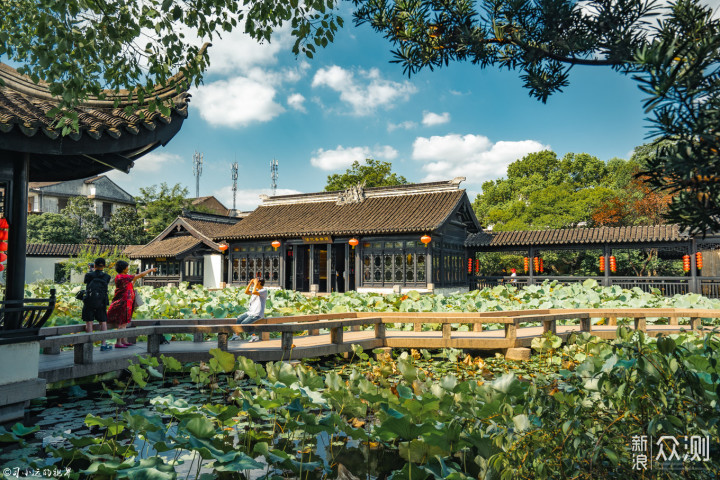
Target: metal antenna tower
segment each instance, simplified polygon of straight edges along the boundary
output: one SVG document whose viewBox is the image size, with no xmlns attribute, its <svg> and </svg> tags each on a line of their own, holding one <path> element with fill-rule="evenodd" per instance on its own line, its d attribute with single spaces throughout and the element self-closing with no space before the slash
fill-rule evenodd
<svg viewBox="0 0 720 480">
<path fill-rule="evenodd" d="M 200 197 L 199 193 L 200 185 L 200 178 L 202 174 L 203 157 L 203 153 L 195 151 L 193 158 L 193 174 L 196 179 L 196 198 Z"/>
<path fill-rule="evenodd" d="M 233 182 L 232 185 L 233 201 L 233 205 L 232 209 L 234 213 L 236 210 L 236 198 L 237 190 L 238 168 L 238 163 L 234 162 L 231 166 L 231 177 Z"/>
<path fill-rule="evenodd" d="M 276 193 L 277 188 L 278 170 L 278 162 L 275 158 L 271 162 L 271 183 L 272 195 L 274 196 Z"/>
</svg>

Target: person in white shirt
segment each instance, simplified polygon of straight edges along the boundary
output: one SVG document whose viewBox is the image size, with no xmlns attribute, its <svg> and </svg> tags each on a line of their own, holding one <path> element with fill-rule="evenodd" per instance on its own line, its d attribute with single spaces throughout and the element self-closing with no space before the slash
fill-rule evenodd
<svg viewBox="0 0 720 480">
<path fill-rule="evenodd" d="M 246 288 L 245 293 L 246 294 L 251 296 L 248 305 L 248 311 L 237 317 L 236 324 L 251 324 L 264 317 L 265 309 L 268 293 L 264 286 L 265 281 L 261 278 L 253 278 Z M 251 335 L 250 341 L 257 341 L 258 337 L 255 335 Z M 235 335 L 232 339 L 236 339 Z"/>
</svg>

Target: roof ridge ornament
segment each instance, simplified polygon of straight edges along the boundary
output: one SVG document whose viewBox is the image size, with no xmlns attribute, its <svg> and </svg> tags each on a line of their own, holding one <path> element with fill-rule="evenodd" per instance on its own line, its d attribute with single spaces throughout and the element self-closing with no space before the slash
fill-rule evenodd
<svg viewBox="0 0 720 480">
<path fill-rule="evenodd" d="M 336 203 L 337 205 L 358 204 L 363 202 L 366 198 L 364 189 L 366 182 L 364 179 L 363 181 L 354 186 L 342 191 L 338 192 Z"/>
</svg>

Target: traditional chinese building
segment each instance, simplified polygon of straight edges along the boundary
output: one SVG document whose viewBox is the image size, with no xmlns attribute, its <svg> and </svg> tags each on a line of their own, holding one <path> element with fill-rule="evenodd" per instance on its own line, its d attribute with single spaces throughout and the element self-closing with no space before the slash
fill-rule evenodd
<svg viewBox="0 0 720 480">
<path fill-rule="evenodd" d="M 254 277 L 264 277 L 267 286 L 303 291 L 338 292 L 353 290 L 392 291 L 395 286 L 423 291 L 450 288 L 455 291 L 468 288 L 465 243 L 468 234 L 480 232 L 480 227 L 465 191 L 459 187 L 463 177 L 449 181 L 371 188 L 355 187 L 343 192 L 324 192 L 294 195 L 263 197 L 263 203 L 240 222 L 213 238 L 218 242 L 228 242 L 228 283 L 244 284 Z"/>
<path fill-rule="evenodd" d="M 209 288 L 219 288 L 226 277 L 222 260 L 222 246 L 211 238 L 239 222 L 242 218 L 194 212 L 185 212 L 148 244 L 129 252 L 128 257 L 142 261 L 142 270 L 156 267 L 158 271 L 144 278 L 144 285 L 160 286 L 179 285 L 182 281 L 191 284 L 201 284 Z"/>
</svg>

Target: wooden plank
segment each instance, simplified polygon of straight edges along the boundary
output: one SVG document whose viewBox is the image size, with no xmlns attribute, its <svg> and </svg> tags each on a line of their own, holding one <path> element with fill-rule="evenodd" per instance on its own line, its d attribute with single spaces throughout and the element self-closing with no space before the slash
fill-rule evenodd
<svg viewBox="0 0 720 480">
<path fill-rule="evenodd" d="M 343 342 L 343 327 L 341 326 L 337 326 L 330 329 L 330 339 L 331 343 L 336 344 L 342 344 Z"/>
<path fill-rule="evenodd" d="M 228 333 L 223 332 L 219 332 L 217 336 L 217 347 L 222 351 L 227 351 L 228 347 Z"/>
<path fill-rule="evenodd" d="M 448 323 L 446 323 L 442 325 L 442 338 L 445 340 L 449 340 L 451 339 L 452 325 Z"/>
</svg>

